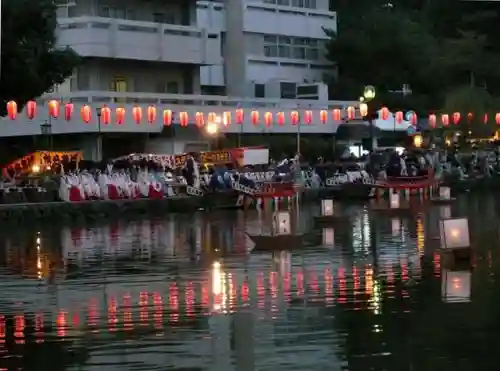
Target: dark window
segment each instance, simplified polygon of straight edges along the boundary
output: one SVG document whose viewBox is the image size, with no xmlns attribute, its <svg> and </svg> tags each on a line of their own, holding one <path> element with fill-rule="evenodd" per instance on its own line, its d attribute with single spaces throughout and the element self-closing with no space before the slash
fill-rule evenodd
<svg viewBox="0 0 500 371">
<path fill-rule="evenodd" d="M 265 98 L 265 84 L 254 84 L 254 94 L 256 98 Z"/>
<path fill-rule="evenodd" d="M 285 82 L 281 82 L 280 85 L 281 98 L 284 99 L 295 99 L 296 97 L 296 84 L 294 83 Z"/>
</svg>

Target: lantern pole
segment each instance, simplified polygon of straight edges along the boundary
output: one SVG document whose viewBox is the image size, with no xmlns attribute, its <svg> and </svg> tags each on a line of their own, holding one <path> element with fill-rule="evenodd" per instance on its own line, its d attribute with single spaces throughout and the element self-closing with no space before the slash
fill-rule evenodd
<svg viewBox="0 0 500 371">
<path fill-rule="evenodd" d="M 96 154 L 96 161 L 102 161 L 102 143 L 101 126 L 101 122 L 102 108 L 97 106 L 96 111 L 98 127 L 98 132 Z"/>
</svg>

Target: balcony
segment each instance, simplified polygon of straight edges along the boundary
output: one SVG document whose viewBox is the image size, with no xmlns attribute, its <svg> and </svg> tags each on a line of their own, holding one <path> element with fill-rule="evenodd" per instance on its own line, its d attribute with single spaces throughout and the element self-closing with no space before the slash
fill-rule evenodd
<svg viewBox="0 0 500 371">
<path fill-rule="evenodd" d="M 300 124 L 300 131 L 305 134 L 310 133 L 335 133 L 337 128 L 342 122 L 333 120 L 332 110 L 337 108 L 344 109 L 350 106 L 357 107 L 360 102 L 352 101 L 337 101 L 321 102 L 317 101 L 226 97 L 222 96 L 187 95 L 136 93 L 120 93 L 96 91 L 89 91 L 68 94 L 63 97 L 56 94 L 49 94 L 37 101 L 38 105 L 36 119 L 28 120 L 25 112 L 20 112 L 16 120 L 2 118 L 0 124 L 0 136 L 16 136 L 37 135 L 41 134 L 40 124 L 50 120 L 53 134 L 88 133 L 104 132 L 115 133 L 160 133 L 164 127 L 162 118 L 163 110 L 172 110 L 173 118 L 172 125 L 179 125 L 179 113 L 185 112 L 189 119 L 189 125 L 195 125 L 195 117 L 197 112 L 202 112 L 206 118 L 211 112 L 221 116 L 226 112 L 231 112 L 233 123 L 227 127 L 222 127 L 221 131 L 227 133 L 294 133 L 298 131 L 298 127 L 290 124 L 290 112 L 295 111 L 312 111 L 313 122 L 309 125 Z M 63 118 L 55 119 L 49 119 L 47 103 L 51 99 L 59 100 L 62 104 L 71 101 L 74 105 L 74 111 L 71 120 L 67 121 Z M 95 108 L 107 106 L 113 111 L 111 123 L 98 125 Z M 278 126 L 276 122 L 267 128 L 263 122 L 265 113 L 270 113 L 275 119 L 278 112 L 283 112 L 287 122 L 282 126 Z M 87 124 L 83 122 L 80 113 L 83 105 L 89 105 L 92 109 L 92 120 Z M 141 106 L 144 118 L 142 124 L 137 124 L 132 118 L 132 110 L 133 106 Z M 154 124 L 147 123 L 145 117 L 148 106 L 156 106 L 157 118 Z M 115 124 L 115 108 L 124 108 L 126 112 L 124 123 L 120 125 Z M 235 125 L 235 110 L 239 108 L 243 109 L 245 114 L 244 125 Z M 329 110 L 329 119 L 327 125 L 320 122 L 320 110 Z M 251 111 L 258 111 L 262 122 L 258 125 L 254 125 L 251 118 Z"/>
<path fill-rule="evenodd" d="M 191 26 L 187 26 L 135 21 L 97 17 L 58 18 L 58 43 L 63 46 L 71 46 L 81 57 L 95 57 L 165 62 L 204 65 L 216 64 L 221 62 L 220 35 L 208 33 L 205 29 Z"/>
</svg>

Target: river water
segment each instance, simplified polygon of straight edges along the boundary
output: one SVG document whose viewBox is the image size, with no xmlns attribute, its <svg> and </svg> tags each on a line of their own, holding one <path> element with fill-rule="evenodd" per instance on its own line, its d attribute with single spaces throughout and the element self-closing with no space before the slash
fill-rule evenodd
<svg viewBox="0 0 500 371">
<path fill-rule="evenodd" d="M 313 229 L 313 215 L 318 213 L 319 205 L 302 208 L 298 217 L 300 229 L 307 234 L 306 246 L 299 252 L 250 253 L 252 245 L 244 232 L 255 233 L 267 228 L 269 223 L 256 213 L 229 212 L 216 214 L 174 215 L 161 219 L 82 226 L 26 226 L 1 232 L 0 253 L 0 273 L 2 281 L 0 300 L 0 370 L 242 370 L 398 370 L 494 370 L 492 354 L 500 344 L 499 226 L 497 201 L 491 196 L 460 198 L 453 206 L 428 206 L 405 218 L 375 214 L 364 205 L 344 207 L 343 212 L 351 217 L 351 223 L 340 228 Z M 473 255 L 471 266 L 446 267 L 435 250 L 440 246 L 438 220 L 449 216 L 468 217 Z"/>
</svg>

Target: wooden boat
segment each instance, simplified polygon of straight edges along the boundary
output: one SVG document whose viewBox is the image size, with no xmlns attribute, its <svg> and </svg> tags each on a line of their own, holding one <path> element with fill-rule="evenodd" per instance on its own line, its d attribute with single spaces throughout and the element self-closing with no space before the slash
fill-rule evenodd
<svg viewBox="0 0 500 371">
<path fill-rule="evenodd" d="M 295 235 L 292 234 L 288 235 L 252 235 L 247 233 L 248 236 L 255 244 L 253 251 L 276 251 L 295 250 L 303 248 L 304 236 L 303 234 L 299 234 Z"/>
</svg>

